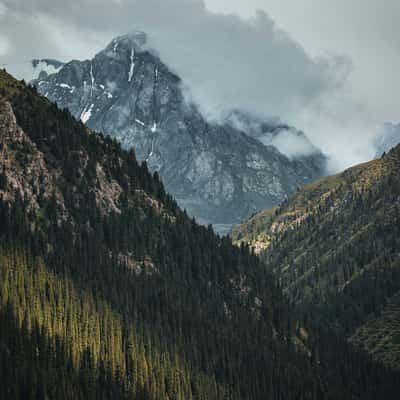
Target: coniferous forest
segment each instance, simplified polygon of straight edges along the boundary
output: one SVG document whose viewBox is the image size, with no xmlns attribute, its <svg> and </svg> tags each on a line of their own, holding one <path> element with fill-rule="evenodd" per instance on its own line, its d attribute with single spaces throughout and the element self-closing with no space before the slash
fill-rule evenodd
<svg viewBox="0 0 400 400">
<path fill-rule="evenodd" d="M 237 228 L 234 235 L 236 240 L 256 245 L 263 249 L 260 256 L 279 281 L 281 287 L 293 305 L 305 320 L 313 320 L 347 338 L 358 347 L 364 349 L 376 359 L 395 369 L 400 370 L 399 321 L 400 266 L 399 260 L 400 232 L 400 182 L 398 173 L 400 164 L 400 145 L 378 159 L 349 169 L 341 174 L 323 179 L 301 190 L 278 208 L 257 214 L 248 224 Z"/>
<path fill-rule="evenodd" d="M 342 335 L 317 323 L 312 315 L 306 318 L 287 300 L 265 261 L 256 256 L 246 245 L 233 246 L 230 239 L 216 236 L 210 228 L 200 226 L 177 207 L 175 200 L 165 190 L 157 175 L 148 173 L 146 163 L 137 163 L 133 151 L 124 151 L 115 140 L 89 130 L 66 111 L 37 94 L 35 90 L 0 70 L 0 399 L 166 399 L 170 400 L 251 399 L 289 400 L 294 399 L 397 399 L 400 386 L 400 374 L 349 344 Z"/>
</svg>

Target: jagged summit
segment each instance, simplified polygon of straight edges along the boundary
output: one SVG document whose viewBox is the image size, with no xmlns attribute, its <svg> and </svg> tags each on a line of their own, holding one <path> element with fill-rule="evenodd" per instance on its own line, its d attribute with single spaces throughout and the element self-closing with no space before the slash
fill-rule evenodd
<svg viewBox="0 0 400 400">
<path fill-rule="evenodd" d="M 264 143 L 261 139 L 264 123 L 258 124 L 262 128 L 255 133 L 228 123 L 210 123 L 195 105 L 188 106 L 179 77 L 172 73 L 160 58 L 146 48 L 146 33 L 135 32 L 115 39 L 91 60 L 69 62 L 56 74 L 34 81 L 38 91 L 63 108 L 68 108 L 76 118 L 81 120 L 91 128 L 108 134 L 118 139 L 125 148 L 134 148 L 138 159 L 146 162 L 151 171 L 159 173 L 169 192 L 173 193 L 181 206 L 203 223 L 210 223 L 221 226 L 221 233 L 225 227 L 242 221 L 255 212 L 266 207 L 276 205 L 299 187 L 323 175 L 325 171 L 325 156 L 319 151 L 312 152 L 305 157 L 290 157 L 274 143 Z M 275 127 L 274 135 L 288 128 L 282 124 Z"/>
<path fill-rule="evenodd" d="M 147 43 L 147 34 L 142 31 L 133 31 L 133 32 L 114 38 L 109 44 L 104 51 L 108 52 L 110 50 L 115 53 L 118 53 L 121 49 L 125 50 L 133 47 L 136 51 L 142 50 Z"/>
</svg>

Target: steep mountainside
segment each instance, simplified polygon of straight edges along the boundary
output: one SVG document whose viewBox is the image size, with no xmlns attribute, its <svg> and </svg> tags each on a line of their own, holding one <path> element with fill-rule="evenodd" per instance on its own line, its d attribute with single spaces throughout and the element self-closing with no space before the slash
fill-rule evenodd
<svg viewBox="0 0 400 400">
<path fill-rule="evenodd" d="M 197 399 L 387 399 L 396 398 L 399 380 L 397 375 L 370 361 L 361 353 L 353 352 L 338 337 L 322 335 L 300 323 L 283 299 L 280 291 L 257 257 L 250 254 L 247 249 L 233 247 L 228 238 L 219 238 L 209 229 L 197 225 L 178 209 L 171 196 L 166 194 L 156 174 L 152 177 L 144 164 L 138 165 L 133 152 L 124 151 L 114 139 L 95 134 L 74 118 L 5 73 L 0 71 L 0 377 L 0 399 L 174 399 L 178 400 Z"/>
<path fill-rule="evenodd" d="M 92 129 L 112 135 L 126 148 L 134 148 L 138 159 L 146 162 L 151 171 L 158 171 L 168 191 L 176 197 L 178 204 L 202 223 L 211 223 L 219 225 L 239 223 L 258 210 L 277 204 L 297 188 L 322 176 L 324 172 L 325 158 L 317 149 L 311 154 L 289 158 L 272 145 L 265 145 L 260 141 L 245 134 L 249 124 L 243 125 L 244 132 L 234 123 L 210 124 L 202 115 L 195 105 L 188 104 L 183 93 L 180 79 L 169 70 L 158 57 L 146 49 L 146 37 L 143 32 L 116 38 L 90 61 L 73 61 L 65 65 L 58 73 L 41 78 L 34 82 L 40 92 L 63 108 L 68 108 L 76 118 L 80 119 Z M 264 123 L 258 127 L 260 135 L 279 130 L 281 125 Z"/>
<path fill-rule="evenodd" d="M 264 259 L 273 270 L 291 301 L 306 313 L 317 315 L 320 320 L 349 336 L 356 334 L 351 340 L 370 351 L 374 356 L 400 368 L 398 342 L 400 332 L 395 298 L 400 294 L 400 147 L 399 145 L 380 159 L 354 167 L 340 174 L 307 186 L 278 208 L 265 211 L 256 215 L 246 224 L 234 229 L 233 237 L 236 241 L 249 243 L 262 253 Z"/>
<path fill-rule="evenodd" d="M 386 304 L 382 311 L 369 317 L 365 323 L 360 326 L 351 337 L 351 342 L 357 346 L 371 353 L 375 359 L 381 360 L 388 365 L 398 369 L 400 365 L 400 292 L 397 292 L 394 296 L 386 301 Z"/>
</svg>

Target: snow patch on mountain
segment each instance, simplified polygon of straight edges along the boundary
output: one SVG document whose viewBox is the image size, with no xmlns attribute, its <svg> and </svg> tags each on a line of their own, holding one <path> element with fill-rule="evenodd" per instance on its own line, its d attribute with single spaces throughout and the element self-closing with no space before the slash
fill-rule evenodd
<svg viewBox="0 0 400 400">
<path fill-rule="evenodd" d="M 147 49 L 145 33 L 135 33 L 118 37 L 91 60 L 69 62 L 57 73 L 34 82 L 39 92 L 45 94 L 63 108 L 68 108 L 74 116 L 96 131 L 108 134 L 119 140 L 124 148 L 134 148 L 137 159 L 146 162 L 151 172 L 158 171 L 168 191 L 174 195 L 180 206 L 204 224 L 210 223 L 225 227 L 242 221 L 258 210 L 276 205 L 302 185 L 323 176 L 326 159 L 321 152 L 307 151 L 307 139 L 303 133 L 276 120 L 265 120 L 243 112 L 237 114 L 235 121 L 210 122 L 196 105 L 187 101 L 184 89 L 185 83 L 162 62 L 155 52 Z M 297 140 L 303 147 L 297 153 L 287 144 L 291 140 Z M 68 85 L 75 88 L 73 95 L 68 88 L 60 85 Z"/>
<path fill-rule="evenodd" d="M 82 113 L 80 119 L 83 123 L 87 123 L 90 119 L 91 118 L 94 105 L 95 104 L 91 104 L 89 107 L 85 107 L 85 108 Z"/>
<path fill-rule="evenodd" d="M 131 82 L 133 76 L 135 64 L 134 61 L 134 48 L 131 49 L 130 62 L 131 62 L 129 71 L 128 82 Z"/>
</svg>

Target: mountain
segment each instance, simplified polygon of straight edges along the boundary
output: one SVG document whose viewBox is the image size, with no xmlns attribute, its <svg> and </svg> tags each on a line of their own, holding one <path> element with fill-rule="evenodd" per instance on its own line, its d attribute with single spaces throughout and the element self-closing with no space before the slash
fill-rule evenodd
<svg viewBox="0 0 400 400">
<path fill-rule="evenodd" d="M 376 152 L 376 158 L 381 157 L 384 152 L 388 152 L 390 149 L 394 147 L 400 143 L 400 124 L 394 125 L 396 124 L 387 123 L 382 131 L 378 136 L 375 142 Z"/>
<path fill-rule="evenodd" d="M 350 348 L 338 337 L 320 332 L 302 323 L 287 303 L 262 262 L 244 247 L 238 249 L 226 238 L 215 236 L 211 229 L 198 225 L 179 209 L 171 196 L 166 193 L 156 173 L 152 176 L 144 163 L 137 162 L 133 151 L 123 150 L 117 141 L 92 131 L 29 87 L 0 70 L 0 380 L 0 398 L 25 399 L 207 399 L 366 399 L 397 399 L 399 376 Z"/>
<path fill-rule="evenodd" d="M 68 108 L 76 118 L 80 119 L 92 129 L 106 133 L 117 139 L 127 149 L 134 148 L 138 159 L 146 162 L 150 170 L 159 172 L 168 191 L 176 197 L 178 204 L 203 224 L 212 223 L 218 230 L 225 231 L 223 226 L 241 222 L 254 212 L 269 206 L 276 205 L 299 187 L 324 175 L 325 158 L 318 149 L 304 156 L 288 157 L 275 147 L 247 134 L 245 124 L 238 130 L 238 124 L 230 120 L 220 124 L 208 122 L 196 105 L 187 103 L 180 78 L 170 71 L 154 52 L 147 48 L 145 33 L 137 33 L 116 38 L 91 60 L 68 62 L 58 72 L 34 81 L 38 91 L 63 108 Z M 289 130 L 274 123 L 263 122 L 260 126 L 260 134 L 270 131 Z M 254 117 L 246 116 L 254 121 Z"/>
<path fill-rule="evenodd" d="M 35 59 L 16 63 L 6 64 L 2 64 L 2 66 L 12 71 L 15 75 L 21 79 L 23 79 L 27 82 L 40 78 L 44 78 L 51 74 L 57 73 L 62 67 L 65 63 L 54 59 L 45 58 L 41 59 Z"/>
<path fill-rule="evenodd" d="M 254 247 L 273 271 L 291 302 L 306 315 L 311 314 L 327 326 L 348 337 L 351 342 L 371 353 L 374 357 L 396 368 L 400 368 L 400 326 L 399 322 L 400 270 L 400 159 L 400 146 L 398 145 L 379 159 L 349 169 L 338 175 L 323 179 L 300 190 L 292 198 L 275 209 L 266 210 L 254 216 L 245 224 L 235 228 L 232 235 L 235 241 L 248 243 Z"/>
<path fill-rule="evenodd" d="M 32 59 L 31 63 L 33 70 L 33 77 L 32 79 L 44 78 L 51 74 L 56 73 L 63 67 L 64 63 L 60 61 L 52 59 Z"/>
</svg>

